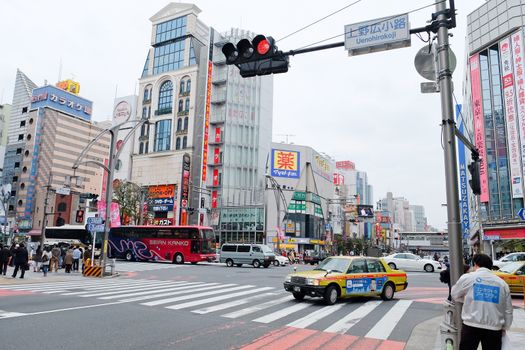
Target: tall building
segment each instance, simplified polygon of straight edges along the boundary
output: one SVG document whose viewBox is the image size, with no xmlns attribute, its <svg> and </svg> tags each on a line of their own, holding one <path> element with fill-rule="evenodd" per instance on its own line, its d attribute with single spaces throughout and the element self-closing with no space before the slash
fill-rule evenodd
<svg viewBox="0 0 525 350">
<path fill-rule="evenodd" d="M 414 221 L 412 225 L 413 229 L 417 232 L 421 232 L 426 231 L 427 227 L 427 219 L 425 216 L 425 211 L 424 206 L 420 205 L 410 205 L 409 207 L 413 214 Z"/>
<path fill-rule="evenodd" d="M 525 53 L 524 29 L 525 17 L 522 10 L 525 6 L 525 0 L 490 0 L 468 15 L 467 38 L 467 48 L 468 56 L 464 90 L 463 117 L 468 135 L 475 143 L 480 153 L 481 167 L 480 175 L 481 191 L 479 198 L 470 197 L 470 244 L 479 244 L 481 240 L 486 242 L 486 250 L 491 251 L 489 241 L 494 241 L 496 249 L 507 239 L 525 239 L 525 226 L 519 215 L 524 207 L 525 141 L 525 75 L 524 71 Z M 470 159 L 469 151 L 465 158 Z M 483 226 L 480 230 L 479 223 Z"/>
<path fill-rule="evenodd" d="M 12 185 L 16 193 L 15 213 L 20 233 L 26 233 L 37 238 L 45 225 L 57 225 L 75 223 L 76 211 L 82 207 L 80 193 L 100 194 L 103 175 L 103 169 L 93 164 L 82 164 L 75 172 L 72 167 L 83 150 L 100 132 L 101 128 L 91 122 L 92 102 L 54 86 L 47 85 L 33 90 L 31 101 L 25 121 L 26 129 L 23 138 L 25 142 L 22 152 L 22 160 L 19 166 L 21 170 L 18 181 Z M 109 147 L 109 135 L 106 134 L 95 143 L 86 154 L 84 159 L 101 163 L 108 157 Z"/>
<path fill-rule="evenodd" d="M 151 45 L 139 84 L 138 118 L 149 118 L 149 124 L 144 125 L 136 137 L 132 158 L 133 166 L 131 177 L 133 182 L 149 188 L 151 223 L 196 224 L 212 225 L 221 232 L 220 218 L 232 216 L 227 211 L 233 207 L 246 206 L 250 212 L 254 204 L 263 205 L 264 168 L 271 138 L 272 102 L 272 77 L 241 78 L 237 68 L 226 65 L 221 49 L 225 42 L 254 34 L 240 30 L 234 30 L 222 35 L 198 19 L 200 9 L 193 4 L 171 3 L 150 18 L 152 25 Z M 255 241 L 256 229 L 263 233 L 262 226 L 242 225 L 250 228 L 245 241 Z"/>
<path fill-rule="evenodd" d="M 23 158 L 23 152 L 26 141 L 27 118 L 31 102 L 32 90 L 37 87 L 23 72 L 17 69 L 14 92 L 11 110 L 11 115 L 8 128 L 8 136 L 3 169 L 3 177 L 2 182 L 5 184 L 12 183 L 12 188 L 11 197 L 8 202 L 8 220 L 10 228 L 16 228 L 15 210 L 17 201 L 17 192 L 16 188 L 19 184 L 19 179 L 22 169 L 21 165 Z"/>
<path fill-rule="evenodd" d="M 6 148 L 8 136 L 8 128 L 10 119 L 11 109 L 11 104 L 0 104 L 0 176 L 2 176 Z"/>
</svg>

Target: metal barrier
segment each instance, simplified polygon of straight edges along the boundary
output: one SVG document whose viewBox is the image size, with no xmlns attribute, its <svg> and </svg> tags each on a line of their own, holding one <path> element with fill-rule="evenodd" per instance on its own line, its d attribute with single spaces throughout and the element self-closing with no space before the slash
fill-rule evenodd
<svg viewBox="0 0 525 350">
<path fill-rule="evenodd" d="M 85 266 L 84 268 L 83 275 L 86 277 L 102 277 L 102 267 L 100 266 Z"/>
<path fill-rule="evenodd" d="M 455 304 L 447 300 L 444 303 L 444 321 L 440 325 L 441 344 L 440 349 L 445 350 L 452 350 L 459 347 L 459 335 L 458 328 L 454 327 L 455 321 Z"/>
</svg>

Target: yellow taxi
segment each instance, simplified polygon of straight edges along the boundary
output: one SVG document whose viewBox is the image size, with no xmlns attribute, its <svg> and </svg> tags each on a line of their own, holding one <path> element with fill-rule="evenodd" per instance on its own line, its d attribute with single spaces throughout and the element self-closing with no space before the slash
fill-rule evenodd
<svg viewBox="0 0 525 350">
<path fill-rule="evenodd" d="M 404 271 L 391 269 L 383 259 L 372 257 L 335 256 L 324 259 L 319 266 L 312 270 L 293 273 L 287 276 L 284 283 L 284 289 L 292 293 L 295 299 L 302 300 L 306 296 L 323 298 L 326 304 L 332 305 L 340 298 L 363 296 L 379 296 L 384 300 L 392 300 L 394 293 L 407 289 L 407 276 Z"/>
<path fill-rule="evenodd" d="M 502 267 L 498 270 L 493 272 L 498 276 L 504 280 L 508 284 L 511 293 L 515 293 L 524 294 L 525 266 L 525 261 L 520 262 L 513 262 L 506 265 Z"/>
</svg>

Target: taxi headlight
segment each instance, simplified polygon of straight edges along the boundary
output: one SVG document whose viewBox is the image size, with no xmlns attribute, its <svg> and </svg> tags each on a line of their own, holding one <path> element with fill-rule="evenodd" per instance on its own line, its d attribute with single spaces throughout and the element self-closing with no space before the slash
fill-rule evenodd
<svg viewBox="0 0 525 350">
<path fill-rule="evenodd" d="M 291 282 L 292 275 L 291 277 L 291 275 L 288 275 L 287 277 L 286 275 L 285 282 Z"/>
<path fill-rule="evenodd" d="M 307 285 L 311 285 L 318 286 L 319 284 L 319 280 L 311 278 L 307 278 L 309 279 L 306 279 L 306 283 Z"/>
</svg>

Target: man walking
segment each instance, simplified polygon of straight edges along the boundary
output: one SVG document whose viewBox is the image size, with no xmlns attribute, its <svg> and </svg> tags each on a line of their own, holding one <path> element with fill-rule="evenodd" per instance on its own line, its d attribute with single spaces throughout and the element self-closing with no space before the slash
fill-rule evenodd
<svg viewBox="0 0 525 350">
<path fill-rule="evenodd" d="M 51 261 L 50 271 L 52 272 L 54 269 L 56 273 L 58 273 L 60 256 L 61 255 L 61 251 L 59 247 L 55 244 L 51 251 L 52 256 Z"/>
<path fill-rule="evenodd" d="M 78 246 L 77 245 L 73 251 L 73 271 L 79 271 L 79 263 L 81 256 L 81 252 Z"/>
<path fill-rule="evenodd" d="M 15 266 L 12 277 L 15 278 L 19 269 L 21 270 L 21 273 L 20 278 L 23 279 L 25 274 L 26 267 L 28 264 L 29 259 L 29 255 L 28 252 L 23 243 L 20 243 L 19 247 L 17 249 L 15 259 Z"/>
<path fill-rule="evenodd" d="M 460 350 L 476 350 L 480 342 L 483 350 L 500 350 L 503 332 L 509 329 L 512 323 L 513 311 L 509 287 L 503 280 L 491 272 L 492 260 L 487 254 L 477 254 L 471 259 L 474 266 L 474 272 L 463 275 L 452 288 L 451 294 L 454 301 L 463 303 L 462 316 L 463 324 L 461 333 Z"/>
<path fill-rule="evenodd" d="M 6 275 L 7 267 L 11 257 L 11 253 L 7 245 L 5 246 L 0 245 L 0 274 Z"/>
</svg>

